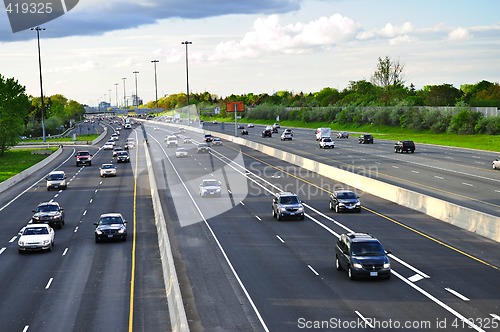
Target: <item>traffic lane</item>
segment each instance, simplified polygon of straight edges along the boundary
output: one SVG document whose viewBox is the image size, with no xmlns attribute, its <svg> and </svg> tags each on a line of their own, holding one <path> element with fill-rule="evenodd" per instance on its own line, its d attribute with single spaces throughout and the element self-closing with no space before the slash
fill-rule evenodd
<svg viewBox="0 0 500 332">
<path fill-rule="evenodd" d="M 500 175 L 487 169 L 468 168 L 466 173 L 462 170 L 450 170 L 450 163 L 441 165 L 430 159 L 433 163 L 430 163 L 428 157 L 421 157 L 418 153 L 401 156 L 388 151 L 383 154 L 378 154 L 367 156 L 363 153 L 369 153 L 372 146 L 360 145 L 346 153 L 339 145 L 330 151 L 321 151 L 314 141 L 305 141 L 301 143 L 282 142 L 277 138 L 260 139 L 253 137 L 251 139 L 283 150 L 301 155 L 346 170 L 378 179 L 382 181 L 413 190 L 417 190 L 423 193 L 493 215 L 498 215 L 500 210 L 497 201 L 498 192 L 496 184 L 500 179 Z M 361 155 L 357 158 L 356 151 L 360 151 Z M 469 190 L 471 186 L 477 188 L 473 191 Z M 458 187 L 449 186 L 451 182 Z M 450 181 L 440 181 L 446 178 Z M 452 166 L 459 169 L 459 165 Z M 492 202 L 490 194 L 494 197 Z"/>
<path fill-rule="evenodd" d="M 178 187 L 179 180 L 171 164 L 167 160 L 153 163 L 155 176 L 159 181 L 159 193 L 165 215 L 182 294 L 191 331 L 198 331 L 212 329 L 255 331 L 264 330 L 259 327 L 258 319 L 253 311 L 244 293 L 239 287 L 226 264 L 222 263 L 224 258 L 214 241 L 194 204 L 191 197 L 197 195 L 197 191 L 188 195 L 184 187 Z M 198 164 L 187 162 L 182 172 L 189 179 L 205 176 L 205 170 L 201 171 Z M 156 157 L 163 152 L 158 145 L 150 144 L 151 154 Z M 168 185 L 162 183 L 162 179 L 168 180 Z"/>
</svg>

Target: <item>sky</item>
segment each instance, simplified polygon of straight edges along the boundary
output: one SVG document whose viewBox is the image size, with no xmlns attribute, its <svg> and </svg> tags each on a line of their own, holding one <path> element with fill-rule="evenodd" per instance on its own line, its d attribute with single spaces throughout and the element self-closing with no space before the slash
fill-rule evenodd
<svg viewBox="0 0 500 332">
<path fill-rule="evenodd" d="M 76 6 L 62 16 L 41 25 L 40 42 L 44 96 L 62 94 L 67 98 L 93 107 L 102 101 L 122 106 L 125 93 L 128 104 L 135 93 L 145 102 L 155 100 L 155 72 L 152 60 L 156 59 L 157 95 L 162 96 L 185 92 L 188 77 L 190 93 L 209 92 L 223 98 L 232 94 L 271 94 L 283 90 L 299 93 L 317 92 L 326 87 L 344 90 L 351 81 L 370 80 L 375 71 L 379 57 L 388 57 L 403 64 L 405 84 L 421 89 L 426 85 L 451 84 L 459 89 L 462 84 L 473 84 L 481 81 L 500 82 L 500 0 L 425 0 L 415 1 L 393 0 L 109 0 L 80 0 Z M 40 82 L 36 31 L 29 29 L 13 33 L 3 6 L 0 10 L 0 76 L 17 79 L 29 95 L 40 96 Z M 188 56 L 188 76 L 186 70 L 186 52 Z M 184 41 L 192 42 L 186 49 Z"/>
</svg>

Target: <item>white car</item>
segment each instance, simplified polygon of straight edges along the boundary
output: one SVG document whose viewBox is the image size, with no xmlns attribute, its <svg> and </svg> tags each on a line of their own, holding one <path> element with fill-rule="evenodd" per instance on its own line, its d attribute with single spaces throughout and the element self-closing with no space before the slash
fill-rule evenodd
<svg viewBox="0 0 500 332">
<path fill-rule="evenodd" d="M 177 148 L 176 153 L 176 158 L 187 157 L 188 157 L 188 153 L 187 149 L 180 147 L 181 148 Z"/>
<path fill-rule="evenodd" d="M 319 147 L 324 149 L 329 148 L 334 148 L 334 141 L 329 137 L 322 137 L 319 143 Z"/>
<path fill-rule="evenodd" d="M 500 169 L 500 159 L 498 158 L 496 158 L 492 163 L 492 168 L 495 169 Z"/>
<path fill-rule="evenodd" d="M 254 128 L 254 124 L 252 123 L 248 123 L 247 126 L 249 128 Z"/>
<path fill-rule="evenodd" d="M 221 195 L 221 182 L 215 179 L 204 179 L 200 185 L 200 189 L 199 193 L 201 197 L 220 197 Z"/>
<path fill-rule="evenodd" d="M 113 150 L 114 146 L 112 143 L 108 142 L 106 142 L 103 146 L 103 150 Z"/>
<path fill-rule="evenodd" d="M 117 140 L 119 139 L 119 134 L 115 132 L 115 134 L 114 132 L 111 136 L 112 139 L 116 141 Z"/>
<path fill-rule="evenodd" d="M 113 177 L 117 175 L 116 171 L 116 167 L 112 164 L 102 164 L 100 168 L 100 176 L 102 177 L 113 176 Z"/>
<path fill-rule="evenodd" d="M 18 249 L 19 253 L 23 253 L 27 251 L 46 250 L 51 251 L 54 245 L 55 232 L 51 226 L 47 224 L 28 224 L 20 230 L 19 234 L 18 245 Z"/>
</svg>

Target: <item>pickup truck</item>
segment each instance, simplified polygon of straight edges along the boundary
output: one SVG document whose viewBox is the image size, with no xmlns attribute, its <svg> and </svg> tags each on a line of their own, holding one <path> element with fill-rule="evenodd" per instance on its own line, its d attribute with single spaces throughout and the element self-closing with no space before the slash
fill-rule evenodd
<svg viewBox="0 0 500 332">
<path fill-rule="evenodd" d="M 85 165 L 91 166 L 92 164 L 92 157 L 93 155 L 88 151 L 80 150 L 82 151 L 77 151 L 75 155 L 76 159 L 76 166 Z"/>
</svg>

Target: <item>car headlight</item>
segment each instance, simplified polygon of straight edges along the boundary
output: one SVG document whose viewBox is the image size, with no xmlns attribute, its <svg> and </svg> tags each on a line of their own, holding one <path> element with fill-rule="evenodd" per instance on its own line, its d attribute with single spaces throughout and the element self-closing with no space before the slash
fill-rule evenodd
<svg viewBox="0 0 500 332">
<path fill-rule="evenodd" d="M 126 230 L 125 228 L 121 228 L 118 232 L 118 233 L 123 234 L 127 231 Z"/>
<path fill-rule="evenodd" d="M 40 217 L 36 216 L 32 218 L 33 220 L 38 221 L 40 220 Z"/>
<path fill-rule="evenodd" d="M 98 235 L 102 235 L 102 231 L 98 229 L 94 232 Z"/>
<path fill-rule="evenodd" d="M 50 240 L 44 240 L 43 243 L 43 245 L 45 245 L 49 244 Z"/>
<path fill-rule="evenodd" d="M 353 263 L 352 265 L 354 268 L 361 269 L 363 268 L 362 264 L 358 263 Z"/>
<path fill-rule="evenodd" d="M 359 206 L 361 205 L 359 201 L 357 202 L 356 203 L 356 204 L 354 205 Z"/>
<path fill-rule="evenodd" d="M 279 210 L 281 212 L 285 212 L 286 210 L 286 208 L 282 207 L 280 207 Z"/>
<path fill-rule="evenodd" d="M 339 202 L 338 205 L 341 206 L 345 206 L 345 203 L 341 202 Z"/>
<path fill-rule="evenodd" d="M 389 269 L 390 268 L 390 264 L 391 263 L 388 262 L 384 263 L 383 268 L 385 269 Z"/>
<path fill-rule="evenodd" d="M 18 245 L 23 246 L 24 246 L 24 241 L 18 241 Z"/>
<path fill-rule="evenodd" d="M 217 188 L 215 191 L 218 193 L 220 193 L 221 189 L 222 188 Z"/>
<path fill-rule="evenodd" d="M 298 208 L 298 212 L 301 212 L 299 213 L 304 212 L 304 206 L 303 208 L 302 206 Z"/>
</svg>

